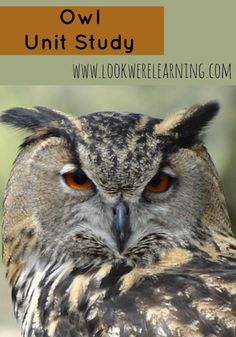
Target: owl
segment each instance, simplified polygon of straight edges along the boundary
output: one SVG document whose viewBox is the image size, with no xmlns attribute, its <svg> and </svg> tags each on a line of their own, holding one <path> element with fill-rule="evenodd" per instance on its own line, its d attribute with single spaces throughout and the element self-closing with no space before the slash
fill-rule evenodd
<svg viewBox="0 0 236 337">
<path fill-rule="evenodd" d="M 218 112 L 218 103 L 210 102 L 204 105 L 197 105 L 181 111 L 163 120 L 135 113 L 100 112 L 78 117 L 74 117 L 43 107 L 37 107 L 32 109 L 14 108 L 2 113 L 1 121 L 18 128 L 25 128 L 31 132 L 21 146 L 8 183 L 4 204 L 3 227 L 3 258 L 6 269 L 6 275 L 12 288 L 12 296 L 16 317 L 21 325 L 22 336 L 29 337 L 236 337 L 236 240 L 232 233 L 224 196 L 217 172 L 202 139 L 202 131 Z"/>
</svg>

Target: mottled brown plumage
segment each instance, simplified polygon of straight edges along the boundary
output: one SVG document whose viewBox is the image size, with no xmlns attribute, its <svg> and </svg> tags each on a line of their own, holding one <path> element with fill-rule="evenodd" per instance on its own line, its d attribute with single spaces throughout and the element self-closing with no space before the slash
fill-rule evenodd
<svg viewBox="0 0 236 337">
<path fill-rule="evenodd" d="M 204 105 L 192 107 L 164 120 L 131 113 L 96 113 L 76 118 L 45 108 L 38 107 L 34 109 L 13 108 L 2 115 L 2 121 L 20 128 L 27 128 L 32 133 L 25 141 L 17 158 L 9 181 L 4 204 L 3 239 L 3 257 L 12 293 L 16 316 L 22 327 L 22 336 L 27 337 L 169 337 L 236 337 L 236 240 L 232 233 L 224 197 L 216 170 L 201 139 L 201 131 L 216 114 L 218 106 L 215 102 Z M 73 184 L 80 184 L 84 189 L 76 189 L 65 180 L 68 174 L 77 174 Z"/>
</svg>

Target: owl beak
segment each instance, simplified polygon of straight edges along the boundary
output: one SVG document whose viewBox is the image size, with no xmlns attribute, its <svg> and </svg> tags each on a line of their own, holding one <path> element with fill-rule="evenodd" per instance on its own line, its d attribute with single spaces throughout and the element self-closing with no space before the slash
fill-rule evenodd
<svg viewBox="0 0 236 337">
<path fill-rule="evenodd" d="M 117 242 L 117 245 L 120 253 L 123 251 L 125 243 L 127 240 L 130 234 L 129 212 L 129 209 L 127 205 L 121 200 L 114 208 L 114 219 L 113 228 Z"/>
</svg>

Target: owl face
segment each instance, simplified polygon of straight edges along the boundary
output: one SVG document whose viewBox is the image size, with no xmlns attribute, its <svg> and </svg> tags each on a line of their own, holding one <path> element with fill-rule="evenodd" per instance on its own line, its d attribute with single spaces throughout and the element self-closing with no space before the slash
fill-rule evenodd
<svg viewBox="0 0 236 337">
<path fill-rule="evenodd" d="M 5 228 L 12 219 L 11 211 L 18 207 L 16 215 L 20 224 L 25 218 L 29 218 L 30 227 L 42 254 L 49 255 L 63 256 L 70 259 L 87 261 L 96 260 L 101 261 L 125 257 L 136 263 L 146 264 L 156 262 L 167 247 L 193 245 L 195 239 L 204 235 L 206 239 L 210 236 L 209 229 L 204 223 L 203 215 L 208 208 L 207 191 L 211 188 L 205 162 L 206 151 L 199 139 L 199 131 L 216 113 L 217 105 L 213 103 L 202 107 L 198 106 L 178 114 L 173 118 L 165 121 L 137 114 L 111 113 L 96 113 L 76 119 L 44 108 L 38 108 L 34 111 L 28 110 L 9 112 L 3 116 L 4 121 L 22 127 L 28 127 L 33 133 L 25 142 L 16 162 L 9 184 L 10 187 L 5 202 Z"/>
</svg>

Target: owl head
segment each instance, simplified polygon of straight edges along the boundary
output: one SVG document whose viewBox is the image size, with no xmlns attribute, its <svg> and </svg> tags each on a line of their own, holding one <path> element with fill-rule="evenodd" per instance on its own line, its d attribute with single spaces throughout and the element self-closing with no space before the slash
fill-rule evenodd
<svg viewBox="0 0 236 337">
<path fill-rule="evenodd" d="M 100 112 L 78 117 L 73 117 L 47 108 L 37 107 L 33 109 L 15 108 L 6 111 L 2 116 L 2 122 L 21 128 L 27 128 L 31 133 L 22 144 L 9 181 L 4 204 L 3 236 L 4 242 L 4 260 L 7 265 L 15 261 L 18 267 L 35 253 L 41 259 L 50 258 L 72 260 L 78 265 L 95 264 L 116 259 L 128 259 L 131 263 L 143 266 L 153 264 L 171 247 L 180 247 L 191 249 L 207 244 L 217 245 L 217 238 L 230 230 L 229 220 L 224 198 L 215 168 L 201 139 L 201 133 L 218 111 L 218 103 L 209 103 L 191 107 L 163 120 L 133 113 Z M 14 275 L 14 266 L 9 274 Z"/>
</svg>

